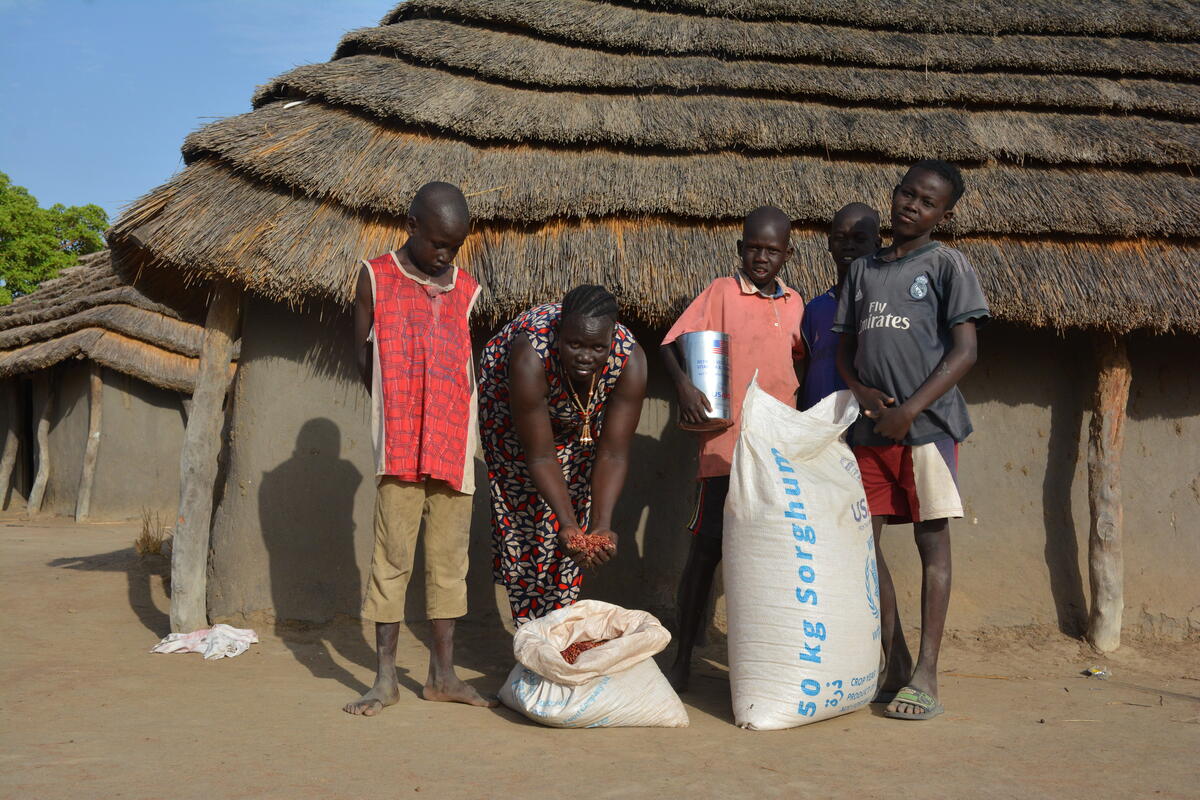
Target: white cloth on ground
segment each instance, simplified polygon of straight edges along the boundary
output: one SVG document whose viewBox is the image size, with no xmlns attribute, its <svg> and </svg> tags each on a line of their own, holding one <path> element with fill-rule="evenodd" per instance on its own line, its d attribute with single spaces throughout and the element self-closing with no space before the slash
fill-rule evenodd
<svg viewBox="0 0 1200 800">
<path fill-rule="evenodd" d="M 200 652 L 206 660 L 237 656 L 246 651 L 250 645 L 259 641 L 255 631 L 250 629 L 239 629 L 219 622 L 210 629 L 201 629 L 188 633 L 171 633 L 150 650 L 155 653 L 181 653 Z"/>
</svg>

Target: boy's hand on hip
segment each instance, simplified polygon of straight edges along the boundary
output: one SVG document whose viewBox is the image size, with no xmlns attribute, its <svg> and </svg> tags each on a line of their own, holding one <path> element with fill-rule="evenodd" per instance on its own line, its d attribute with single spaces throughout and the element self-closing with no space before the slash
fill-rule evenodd
<svg viewBox="0 0 1200 800">
<path fill-rule="evenodd" d="M 687 423 L 695 425 L 702 424 L 708 421 L 707 413 L 713 409 L 705 394 L 689 382 L 678 387 L 680 411 L 680 419 Z"/>
<path fill-rule="evenodd" d="M 914 419 L 913 415 L 902 405 L 886 408 L 875 414 L 868 414 L 871 418 L 877 420 L 873 430 L 878 434 L 901 444 L 909 432 Z"/>
</svg>

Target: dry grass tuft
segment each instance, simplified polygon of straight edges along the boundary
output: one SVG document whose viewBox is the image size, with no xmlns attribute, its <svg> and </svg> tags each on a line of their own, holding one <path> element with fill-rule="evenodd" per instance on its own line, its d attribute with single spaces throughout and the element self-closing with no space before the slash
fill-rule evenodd
<svg viewBox="0 0 1200 800">
<path fill-rule="evenodd" d="M 141 530 L 133 545 L 139 556 L 144 557 L 152 555 L 165 555 L 164 546 L 168 539 L 171 529 L 165 525 L 164 516 L 159 512 L 143 507 L 141 511 Z"/>
</svg>

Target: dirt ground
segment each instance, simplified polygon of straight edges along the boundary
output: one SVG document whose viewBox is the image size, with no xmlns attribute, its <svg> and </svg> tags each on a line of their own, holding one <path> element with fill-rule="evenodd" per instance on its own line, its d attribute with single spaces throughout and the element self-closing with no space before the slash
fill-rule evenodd
<svg viewBox="0 0 1200 800">
<path fill-rule="evenodd" d="M 131 524 L 79 526 L 59 519 L 29 523 L 11 515 L 0 518 L 1 696 L 0 795 L 24 798 L 144 798 L 239 797 L 304 798 L 575 796 L 580 798 L 753 797 L 856 797 L 917 796 L 928 798 L 1200 798 L 1200 646 L 1139 641 L 1103 660 L 1055 631 L 1031 630 L 952 635 L 944 645 L 942 690 L 947 714 L 925 724 L 887 720 L 873 708 L 787 732 L 749 733 L 732 725 L 724 656 L 719 643 L 709 647 L 685 700 L 692 722 L 688 729 L 552 730 L 535 725 L 506 709 L 486 710 L 422 702 L 415 693 L 425 669 L 424 624 L 402 632 L 399 658 L 406 690 L 399 704 L 375 719 L 349 717 L 339 707 L 368 687 L 373 652 L 360 624 L 349 620 L 318 629 L 258 627 L 262 643 L 236 659 L 207 662 L 197 655 L 151 655 L 147 651 L 167 630 L 164 560 L 141 560 L 131 547 L 137 530 Z M 467 621 L 460 626 L 460 672 L 482 690 L 495 692 L 513 662 L 507 636 L 498 624 Z M 1108 681 L 1082 677 L 1081 670 L 1098 662 L 1113 671 Z"/>
</svg>

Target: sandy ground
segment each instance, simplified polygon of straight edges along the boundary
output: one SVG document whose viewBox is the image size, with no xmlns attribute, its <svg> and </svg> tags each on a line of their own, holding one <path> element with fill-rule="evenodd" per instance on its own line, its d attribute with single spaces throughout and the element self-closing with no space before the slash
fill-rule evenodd
<svg viewBox="0 0 1200 800">
<path fill-rule="evenodd" d="M 932 798 L 1200 798 L 1200 646 L 1137 641 L 1101 660 L 1072 640 L 1044 629 L 952 636 L 942 658 L 944 717 L 925 723 L 897 722 L 867 710 L 791 731 L 764 733 L 745 732 L 732 725 L 722 647 L 711 645 L 686 697 L 692 726 L 681 730 L 630 729 L 561 731 L 538 727 L 506 709 L 486 710 L 424 702 L 414 693 L 425 671 L 424 624 L 402 633 L 399 656 L 405 691 L 399 704 L 375 719 L 352 718 L 338 709 L 368 686 L 372 673 L 370 643 L 355 620 L 315 629 L 259 629 L 262 643 L 237 659 L 206 662 L 196 655 L 151 655 L 147 651 L 167 630 L 164 561 L 138 559 L 131 546 L 136 531 L 130 524 L 78 526 L 58 519 L 28 524 L 12 515 L 0 518 L 0 620 L 1 795 L 24 798 L 124 798 L 257 797 L 306 798 L 575 796 L 580 798 L 681 797 L 856 797 L 917 796 Z M 506 635 L 498 625 L 466 622 L 460 626 L 460 671 L 482 690 L 495 691 L 512 663 Z M 1078 673 L 1095 662 L 1112 669 L 1111 681 L 1084 678 Z"/>
</svg>

